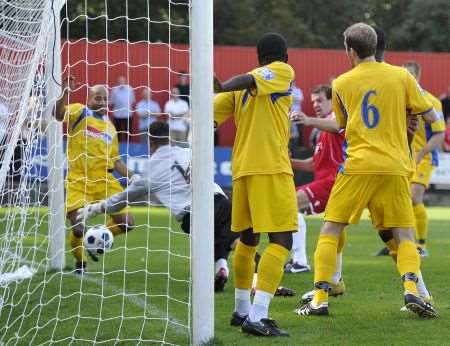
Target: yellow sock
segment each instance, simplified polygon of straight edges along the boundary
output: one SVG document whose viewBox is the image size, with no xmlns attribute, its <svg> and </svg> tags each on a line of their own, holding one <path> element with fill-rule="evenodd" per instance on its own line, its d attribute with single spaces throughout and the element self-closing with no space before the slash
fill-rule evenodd
<svg viewBox="0 0 450 346">
<path fill-rule="evenodd" d="M 336 258 L 339 239 L 333 235 L 325 234 L 320 234 L 314 257 L 315 272 L 314 273 L 314 283 L 323 282 L 329 283 L 336 268 Z M 315 290 L 314 303 L 317 306 L 328 301 L 328 292 L 321 289 Z"/>
<path fill-rule="evenodd" d="M 69 234 L 69 239 L 72 250 L 72 252 L 75 258 L 77 263 L 85 262 L 86 261 L 83 243 L 83 238 L 79 238 L 74 235 L 72 231 Z"/>
<path fill-rule="evenodd" d="M 414 206 L 413 210 L 414 210 L 415 219 L 416 223 L 416 238 L 418 243 L 420 247 L 425 247 L 425 243 L 427 238 L 428 232 L 428 221 L 426 209 L 423 203 Z"/>
<path fill-rule="evenodd" d="M 125 233 L 125 230 L 121 226 L 117 224 L 112 220 L 110 220 L 106 225 L 108 228 L 112 233 L 115 236 L 119 234 Z"/>
<path fill-rule="evenodd" d="M 286 261 L 289 255 L 290 251 L 284 247 L 280 245 L 273 243 L 269 243 L 269 244 L 264 251 L 261 257 L 258 268 L 258 273 L 256 289 L 273 294 L 275 293 L 281 281 L 284 272 L 283 268 Z"/>
<path fill-rule="evenodd" d="M 397 262 L 397 256 L 398 248 L 396 240 L 392 238 L 386 242 L 385 243 L 389 251 L 389 255 L 393 258 L 394 262 Z"/>
<path fill-rule="evenodd" d="M 348 229 L 344 228 L 341 233 L 339 239 L 338 244 L 337 253 L 341 253 L 342 252 L 346 242 L 347 236 L 347 230 Z"/>
<path fill-rule="evenodd" d="M 402 277 L 407 273 L 413 273 L 418 277 L 420 270 L 420 258 L 417 252 L 415 244 L 409 240 L 405 240 L 400 243 L 398 247 L 397 263 L 397 267 L 399 272 Z M 404 289 L 414 294 L 417 294 L 417 290 L 416 283 L 413 281 L 407 280 L 409 281 L 404 281 Z"/>
<path fill-rule="evenodd" d="M 251 289 L 252 285 L 253 277 L 255 269 L 255 256 L 257 247 L 248 246 L 244 244 L 239 240 L 236 245 L 233 257 L 233 267 L 235 288 L 242 289 Z"/>
</svg>

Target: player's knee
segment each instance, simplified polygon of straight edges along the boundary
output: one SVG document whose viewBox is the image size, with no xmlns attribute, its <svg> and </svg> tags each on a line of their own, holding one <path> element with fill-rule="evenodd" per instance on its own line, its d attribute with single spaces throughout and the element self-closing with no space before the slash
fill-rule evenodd
<svg viewBox="0 0 450 346">
<path fill-rule="evenodd" d="M 269 233 L 269 238 L 270 242 L 281 246 L 285 248 L 289 251 L 292 249 L 293 241 L 292 232 L 279 232 L 275 233 Z"/>
<path fill-rule="evenodd" d="M 332 235 L 338 238 L 340 237 L 341 233 L 346 225 L 344 224 L 337 223 L 333 222 L 330 222 L 326 221 L 323 225 L 320 232 L 321 234 Z"/>
<path fill-rule="evenodd" d="M 259 243 L 259 234 L 257 234 L 253 233 L 253 229 L 248 229 L 241 232 L 240 233 L 240 241 L 244 244 L 248 246 L 257 246 Z"/>
<path fill-rule="evenodd" d="M 84 234 L 84 228 L 78 225 L 76 225 L 72 227 L 72 234 L 77 238 L 82 238 Z"/>
<path fill-rule="evenodd" d="M 411 190 L 412 199 L 413 205 L 417 205 L 423 203 L 424 189 L 423 185 L 413 184 Z"/>
<path fill-rule="evenodd" d="M 387 243 L 394 238 L 394 236 L 392 230 L 388 229 L 390 230 L 381 230 L 379 231 L 379 235 L 383 242 L 386 243 Z"/>
</svg>

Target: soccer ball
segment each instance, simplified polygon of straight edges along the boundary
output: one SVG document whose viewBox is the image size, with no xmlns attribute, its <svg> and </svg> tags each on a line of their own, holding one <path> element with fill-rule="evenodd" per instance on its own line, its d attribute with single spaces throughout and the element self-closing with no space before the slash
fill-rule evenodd
<svg viewBox="0 0 450 346">
<path fill-rule="evenodd" d="M 95 254 L 101 255 L 106 252 L 110 251 L 113 245 L 114 238 L 112 233 L 106 226 L 102 225 L 97 225 L 88 229 L 84 236 L 84 244 L 87 250 Z"/>
</svg>

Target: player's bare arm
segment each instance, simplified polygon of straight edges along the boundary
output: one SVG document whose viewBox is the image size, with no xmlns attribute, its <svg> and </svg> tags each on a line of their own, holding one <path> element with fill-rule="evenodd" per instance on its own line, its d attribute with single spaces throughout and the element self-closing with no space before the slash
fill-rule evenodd
<svg viewBox="0 0 450 346">
<path fill-rule="evenodd" d="M 293 169 L 298 170 L 309 172 L 313 172 L 314 170 L 314 165 L 313 158 L 311 157 L 307 159 L 291 159 L 291 164 Z"/>
<path fill-rule="evenodd" d="M 419 120 L 417 116 L 412 115 L 408 115 L 407 118 L 407 131 L 408 141 L 408 145 L 411 145 L 412 142 L 415 134 L 418 128 L 419 124 Z"/>
<path fill-rule="evenodd" d="M 335 119 L 328 118 L 324 118 L 310 117 L 302 112 L 293 112 L 290 116 L 291 120 L 298 124 L 310 127 L 314 127 L 319 129 L 325 131 L 333 133 L 337 133 L 341 130 Z"/>
<path fill-rule="evenodd" d="M 214 80 L 214 91 L 217 93 L 225 92 L 236 91 L 254 88 L 256 86 L 254 78 L 248 74 L 238 75 L 233 77 L 225 82 L 221 82 L 215 75 Z"/>
<path fill-rule="evenodd" d="M 425 156 L 435 149 L 441 147 L 445 137 L 445 133 L 443 132 L 434 132 L 433 134 L 426 144 L 418 154 L 417 154 L 416 158 L 416 162 L 418 165 L 423 158 Z"/>
<path fill-rule="evenodd" d="M 59 121 L 63 121 L 65 113 L 65 107 L 68 103 L 68 99 L 69 93 L 75 89 L 76 89 L 77 85 L 75 82 L 75 78 L 73 76 L 69 76 L 64 80 L 63 87 L 63 93 L 59 99 L 56 102 L 54 113 L 54 115 L 55 119 Z"/>
</svg>

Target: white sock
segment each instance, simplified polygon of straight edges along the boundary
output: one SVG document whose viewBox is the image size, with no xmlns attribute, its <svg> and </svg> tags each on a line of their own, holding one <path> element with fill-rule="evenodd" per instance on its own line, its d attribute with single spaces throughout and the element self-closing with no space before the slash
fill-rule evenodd
<svg viewBox="0 0 450 346">
<path fill-rule="evenodd" d="M 221 268 L 224 268 L 226 272 L 227 275 L 229 275 L 229 270 L 227 260 L 223 258 L 219 258 L 215 263 L 215 270 L 216 274 Z"/>
<path fill-rule="evenodd" d="M 427 289 L 423 279 L 421 271 L 420 270 L 418 277 L 418 281 L 416 285 L 419 295 L 426 298 L 430 297 L 431 295 Z"/>
<path fill-rule="evenodd" d="M 336 270 L 332 277 L 332 283 L 337 284 L 341 280 L 342 276 L 342 252 L 338 253 L 337 252 L 336 265 Z"/>
<path fill-rule="evenodd" d="M 298 231 L 293 234 L 292 258 L 293 261 L 299 264 L 306 266 L 308 265 L 308 262 L 306 254 L 306 224 L 303 215 L 300 213 L 298 213 Z"/>
<path fill-rule="evenodd" d="M 246 316 L 249 314 L 251 306 L 250 293 L 250 289 L 241 289 L 235 288 L 235 312 L 242 316 Z"/>
<path fill-rule="evenodd" d="M 259 290 L 256 290 L 255 296 L 253 302 L 250 309 L 249 318 L 251 322 L 256 322 L 262 320 L 260 319 L 268 318 L 268 311 L 271 300 L 274 296 L 270 293 Z"/>
</svg>

